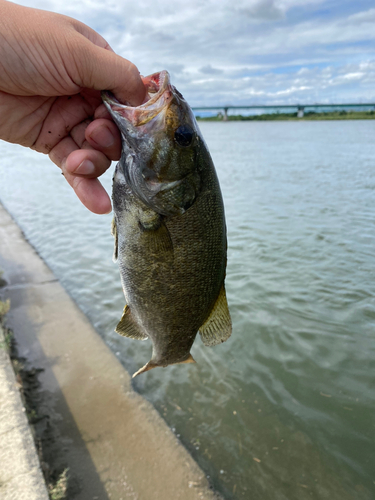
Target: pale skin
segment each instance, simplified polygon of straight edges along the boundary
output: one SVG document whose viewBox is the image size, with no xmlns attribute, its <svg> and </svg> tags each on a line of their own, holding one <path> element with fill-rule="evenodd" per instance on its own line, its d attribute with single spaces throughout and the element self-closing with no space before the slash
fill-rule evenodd
<svg viewBox="0 0 375 500">
<path fill-rule="evenodd" d="M 129 61 L 115 54 L 105 40 L 91 28 L 71 18 L 58 14 L 20 6 L 4 0 L 0 0 L 0 139 L 21 145 L 49 155 L 50 159 L 59 167 L 81 201 L 92 212 L 100 214 L 111 212 L 111 200 L 97 178 L 108 169 L 112 160 L 118 160 L 121 152 L 120 133 L 103 106 L 100 94 L 101 90 L 111 90 L 120 101 L 133 106 L 143 103 L 146 98 L 146 91 L 137 68 Z"/>
</svg>

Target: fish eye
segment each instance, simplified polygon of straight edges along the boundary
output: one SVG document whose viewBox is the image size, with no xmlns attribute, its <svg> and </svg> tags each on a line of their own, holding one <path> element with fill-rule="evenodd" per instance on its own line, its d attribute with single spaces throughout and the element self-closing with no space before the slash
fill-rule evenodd
<svg viewBox="0 0 375 500">
<path fill-rule="evenodd" d="M 181 126 L 177 128 L 175 132 L 174 137 L 177 143 L 181 146 L 185 147 L 189 146 L 192 142 L 194 137 L 194 132 L 192 128 L 188 125 L 181 125 Z"/>
</svg>

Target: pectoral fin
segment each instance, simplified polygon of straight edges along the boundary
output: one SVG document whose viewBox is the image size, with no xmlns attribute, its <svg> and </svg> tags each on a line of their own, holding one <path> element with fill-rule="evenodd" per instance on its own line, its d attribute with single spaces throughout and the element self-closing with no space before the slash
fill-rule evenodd
<svg viewBox="0 0 375 500">
<path fill-rule="evenodd" d="M 117 228 L 115 220 L 115 218 L 112 219 L 111 228 L 111 233 L 114 238 L 114 245 L 113 262 L 116 262 L 118 258 L 118 239 Z"/>
<path fill-rule="evenodd" d="M 207 346 L 213 346 L 221 343 L 227 340 L 230 336 L 232 332 L 232 327 L 230 315 L 227 302 L 225 288 L 223 284 L 215 304 L 208 318 L 199 330 L 203 343 Z"/>
<path fill-rule="evenodd" d="M 116 328 L 115 331 L 119 334 L 123 336 L 138 340 L 145 340 L 148 338 L 146 334 L 142 332 L 138 325 L 134 320 L 130 312 L 130 308 L 126 305 L 121 319 Z"/>
<path fill-rule="evenodd" d="M 155 254 L 159 256 L 163 255 L 166 257 L 173 254 L 173 246 L 171 238 L 168 229 L 162 222 L 160 226 L 157 230 L 147 233 L 148 247 L 151 254 Z"/>
<path fill-rule="evenodd" d="M 153 218 L 147 217 L 148 213 L 144 210 L 143 218 L 139 220 L 139 226 L 143 234 L 144 244 L 150 254 L 160 257 L 170 257 L 173 253 L 173 245 L 170 234 L 161 217 L 153 211 Z"/>
</svg>

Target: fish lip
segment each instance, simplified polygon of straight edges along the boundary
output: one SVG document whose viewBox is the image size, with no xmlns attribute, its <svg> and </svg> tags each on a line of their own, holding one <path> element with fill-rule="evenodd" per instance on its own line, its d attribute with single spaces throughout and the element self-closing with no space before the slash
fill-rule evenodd
<svg viewBox="0 0 375 500">
<path fill-rule="evenodd" d="M 114 95 L 109 91 L 101 91 L 102 99 L 107 108 L 114 117 L 124 118 L 136 127 L 146 124 L 150 121 L 169 105 L 173 96 L 173 88 L 170 82 L 170 77 L 168 71 L 164 70 L 142 78 L 144 84 L 148 93 L 152 94 L 149 100 L 140 105 L 135 107 L 120 103 Z"/>
</svg>

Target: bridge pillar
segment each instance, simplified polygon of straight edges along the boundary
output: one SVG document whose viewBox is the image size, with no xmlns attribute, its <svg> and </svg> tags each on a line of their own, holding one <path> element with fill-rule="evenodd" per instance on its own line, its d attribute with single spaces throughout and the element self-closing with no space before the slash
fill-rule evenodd
<svg viewBox="0 0 375 500">
<path fill-rule="evenodd" d="M 297 116 L 299 118 L 305 117 L 304 116 L 304 107 L 299 105 L 298 107 Z"/>
<path fill-rule="evenodd" d="M 223 121 L 228 121 L 228 114 L 227 114 L 228 112 L 228 108 L 226 107 L 225 106 L 224 111 Z"/>
</svg>

